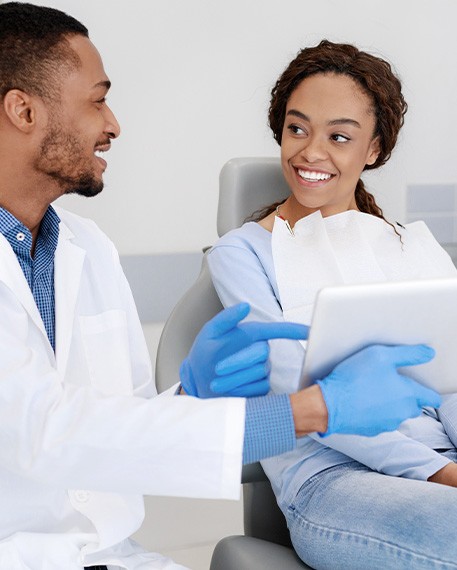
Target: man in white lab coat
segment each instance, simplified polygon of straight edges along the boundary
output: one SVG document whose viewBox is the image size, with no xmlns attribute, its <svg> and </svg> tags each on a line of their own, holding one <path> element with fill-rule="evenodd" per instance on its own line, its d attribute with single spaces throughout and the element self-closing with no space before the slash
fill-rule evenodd
<svg viewBox="0 0 457 570">
<path fill-rule="evenodd" d="M 101 156 L 119 134 L 119 126 L 105 100 L 110 84 L 99 55 L 82 24 L 59 11 L 27 4 L 8 3 L 0 5 L 0 516 L 0 570 L 80 570 L 84 567 L 177 569 L 181 567 L 160 555 L 148 553 L 127 538 L 140 527 L 144 512 L 142 494 L 237 498 L 243 447 L 246 462 L 293 448 L 296 433 L 327 430 L 327 410 L 319 386 L 293 396 L 275 396 L 247 401 L 242 398 L 222 398 L 209 401 L 166 394 L 156 398 L 148 354 L 132 296 L 111 241 L 92 222 L 49 205 L 66 192 L 92 196 L 102 191 L 106 162 Z M 201 396 L 203 383 L 210 381 L 221 337 L 228 339 L 240 316 L 226 313 L 216 321 L 212 343 L 200 336 L 187 362 L 187 383 Z M 395 425 L 378 423 L 377 430 L 392 429 L 415 410 L 400 411 Z M 263 429 L 243 433 L 249 422 L 259 421 Z M 258 452 L 258 443 L 263 441 L 268 449 Z M 247 335 L 244 346 L 255 341 Z M 247 360 L 240 368 L 250 368 Z"/>
</svg>

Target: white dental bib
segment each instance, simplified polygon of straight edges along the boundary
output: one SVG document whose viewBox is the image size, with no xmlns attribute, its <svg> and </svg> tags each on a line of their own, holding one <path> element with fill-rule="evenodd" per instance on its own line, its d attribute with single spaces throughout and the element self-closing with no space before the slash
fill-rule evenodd
<svg viewBox="0 0 457 570">
<path fill-rule="evenodd" d="M 285 319 L 309 325 L 316 296 L 320 289 L 327 286 L 446 277 L 456 277 L 457 271 L 449 256 L 439 245 L 423 222 L 415 222 L 403 228 L 396 225 L 397 235 L 393 227 L 380 218 L 353 210 L 323 218 L 319 210 L 295 223 L 292 236 L 283 219 L 276 216 L 272 234 L 272 253 L 281 305 Z"/>
</svg>

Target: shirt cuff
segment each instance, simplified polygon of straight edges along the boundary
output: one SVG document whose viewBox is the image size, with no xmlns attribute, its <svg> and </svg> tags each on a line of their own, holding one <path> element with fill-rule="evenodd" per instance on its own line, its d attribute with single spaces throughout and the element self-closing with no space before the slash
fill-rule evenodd
<svg viewBox="0 0 457 570">
<path fill-rule="evenodd" d="M 295 428 L 290 400 L 287 394 L 278 395 L 273 394 L 263 397 L 246 399 L 245 434 L 244 439 L 243 464 L 251 463 L 292 450 L 296 445 Z"/>
</svg>

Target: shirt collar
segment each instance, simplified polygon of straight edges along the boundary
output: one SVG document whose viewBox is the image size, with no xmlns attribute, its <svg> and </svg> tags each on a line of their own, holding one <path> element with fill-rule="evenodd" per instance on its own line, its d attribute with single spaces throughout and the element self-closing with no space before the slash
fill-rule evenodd
<svg viewBox="0 0 457 570">
<path fill-rule="evenodd" d="M 0 233 L 3 234 L 10 244 L 13 246 L 12 239 L 16 238 L 18 232 L 22 232 L 25 236 L 23 245 L 30 249 L 31 243 L 31 232 L 12 214 L 4 208 L 0 208 Z M 56 212 L 52 206 L 49 206 L 42 219 L 40 226 L 38 238 L 46 243 L 49 239 L 54 250 L 58 240 L 60 219 Z"/>
<path fill-rule="evenodd" d="M 0 233 L 6 236 L 7 233 L 16 228 L 23 228 L 23 226 L 9 211 L 5 209 L 0 207 Z"/>
</svg>

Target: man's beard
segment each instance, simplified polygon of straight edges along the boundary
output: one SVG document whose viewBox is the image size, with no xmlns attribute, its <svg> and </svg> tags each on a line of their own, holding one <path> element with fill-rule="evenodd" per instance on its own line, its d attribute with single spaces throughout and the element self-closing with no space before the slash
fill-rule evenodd
<svg viewBox="0 0 457 570">
<path fill-rule="evenodd" d="M 96 180 L 95 177 L 88 175 L 83 175 L 78 179 L 72 180 L 71 182 L 67 179 L 69 184 L 65 190 L 65 194 L 76 194 L 81 196 L 90 197 L 96 196 L 98 194 L 103 190 L 104 185 L 103 180 Z"/>
<path fill-rule="evenodd" d="M 94 173 L 89 170 L 87 166 L 88 161 L 86 157 L 80 140 L 70 133 L 65 133 L 60 127 L 53 125 L 48 130 L 40 146 L 39 155 L 35 162 L 36 169 L 58 182 L 63 194 L 77 194 L 82 196 L 91 197 L 100 193 L 103 188 L 103 180 L 95 177 Z"/>
</svg>

